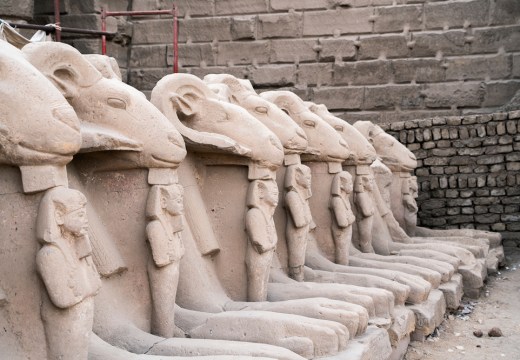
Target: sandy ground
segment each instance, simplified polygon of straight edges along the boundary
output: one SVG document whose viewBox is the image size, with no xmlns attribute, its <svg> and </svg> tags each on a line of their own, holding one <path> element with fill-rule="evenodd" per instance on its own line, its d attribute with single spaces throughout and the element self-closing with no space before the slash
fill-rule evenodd
<svg viewBox="0 0 520 360">
<path fill-rule="evenodd" d="M 520 248 L 505 248 L 508 265 L 496 274 L 489 277 L 483 295 L 477 300 L 463 299 L 464 307 L 459 309 L 456 313 L 448 315 L 434 335 L 429 337 L 425 342 L 413 342 L 409 347 L 404 360 L 436 359 L 449 360 L 467 359 L 484 360 L 498 360 L 502 359 L 515 360 L 520 360 Z M 498 327 L 502 331 L 503 337 L 488 337 L 489 330 L 494 327 Z M 483 336 L 479 338 L 472 333 L 477 330 L 483 331 Z"/>
</svg>

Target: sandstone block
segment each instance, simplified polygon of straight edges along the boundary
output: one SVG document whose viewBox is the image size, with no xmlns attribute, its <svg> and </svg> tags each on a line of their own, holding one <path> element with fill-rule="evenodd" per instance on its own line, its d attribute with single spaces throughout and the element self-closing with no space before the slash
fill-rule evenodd
<svg viewBox="0 0 520 360">
<path fill-rule="evenodd" d="M 326 87 L 322 87 L 313 90 L 313 101 L 317 103 L 323 103 L 330 109 L 361 109 L 363 105 L 364 87 L 336 87 L 332 88 Z"/>
<path fill-rule="evenodd" d="M 512 77 L 516 78 L 520 77 L 520 54 L 514 54 L 513 57 L 512 76 Z"/>
<path fill-rule="evenodd" d="M 254 39 L 256 35 L 257 16 L 237 16 L 232 18 L 231 23 L 231 31 L 232 39 L 235 40 Z"/>
<path fill-rule="evenodd" d="M 394 79 L 396 83 L 410 82 L 414 81 L 418 83 L 431 82 L 441 82 L 445 80 L 445 70 L 440 60 L 434 59 L 404 59 L 400 60 L 396 60 L 392 61 L 392 66 L 394 74 Z"/>
<path fill-rule="evenodd" d="M 390 76 L 389 62 L 381 60 L 376 60 L 372 61 L 360 61 L 352 63 L 334 64 L 334 85 L 371 85 L 384 84 L 388 83 Z"/>
<path fill-rule="evenodd" d="M 422 26 L 422 5 L 406 5 L 402 6 L 380 7 L 376 8 L 376 15 L 374 23 L 374 31 L 378 33 L 399 32 L 403 31 L 404 29 L 413 30 L 419 30 Z"/>
<path fill-rule="evenodd" d="M 520 25 L 512 25 L 514 26 L 509 26 L 494 28 L 487 28 L 475 29 L 473 33 L 474 39 L 471 46 L 471 53 L 475 54 L 488 53 L 493 53 L 497 52 L 499 48 L 503 48 L 506 52 L 519 51 L 520 49 Z"/>
<path fill-rule="evenodd" d="M 467 53 L 468 51 L 465 47 L 465 31 L 455 30 L 453 31 L 448 31 L 440 33 L 421 32 L 414 35 L 413 39 L 415 43 L 410 53 L 410 56 L 415 57 L 435 57 L 439 51 L 446 56 L 462 55 Z"/>
<path fill-rule="evenodd" d="M 217 15 L 230 14 L 239 14 L 258 13 L 262 13 L 267 12 L 268 8 L 267 1 L 265 0 L 219 0 L 215 2 L 215 12 Z"/>
<path fill-rule="evenodd" d="M 257 41 L 253 42 L 227 42 L 219 43 L 218 48 L 217 65 L 226 65 L 231 64 L 235 65 L 252 64 L 255 62 L 259 64 L 267 63 L 269 59 L 269 41 Z"/>
<path fill-rule="evenodd" d="M 223 17 L 211 17 L 209 18 L 190 18 L 181 20 L 179 26 L 179 40 L 182 42 L 189 40 L 196 42 L 209 42 L 214 40 L 225 41 L 232 40 L 231 29 L 231 18 Z M 169 39 L 168 43 L 172 41 Z"/>
<path fill-rule="evenodd" d="M 356 54 L 356 47 L 353 39 L 347 38 L 327 38 L 325 39 L 320 39 L 319 42 L 321 49 L 319 54 L 320 60 L 327 61 L 332 61 L 336 59 L 343 60 L 351 60 L 355 58 Z"/>
<path fill-rule="evenodd" d="M 284 86 L 293 85 L 296 81 L 296 65 L 269 65 L 252 69 L 250 72 L 250 79 L 254 86 Z"/>
<path fill-rule="evenodd" d="M 210 16 L 214 14 L 214 1 L 200 0 L 162 0 L 159 2 L 155 0 L 132 0 L 132 10 L 145 10 L 156 9 L 160 10 L 165 9 L 171 9 L 174 2 L 177 7 L 179 16 L 184 17 L 188 15 L 191 16 Z"/>
<path fill-rule="evenodd" d="M 422 105 L 422 99 L 420 95 L 419 86 L 417 85 L 387 85 L 389 86 L 373 87 L 366 87 L 365 96 L 364 109 L 385 109 L 392 108 L 396 105 L 399 105 L 401 109 L 408 109 L 417 108 Z"/>
<path fill-rule="evenodd" d="M 495 79 L 504 79 L 508 77 L 511 71 L 512 57 L 509 55 L 496 55 L 498 56 L 486 57 L 463 57 L 451 58 L 447 60 L 446 79 L 449 80 L 474 80 Z"/>
<path fill-rule="evenodd" d="M 4 0 L 0 9 L 0 17 L 6 16 L 11 17 L 26 19 L 32 19 L 33 17 L 34 1 L 28 0 Z"/>
<path fill-rule="evenodd" d="M 407 40 L 405 36 L 391 34 L 393 35 L 384 35 L 365 37 L 361 37 L 359 49 L 359 59 L 362 60 L 377 59 L 383 57 L 387 59 L 394 58 L 400 58 L 407 57 L 410 51 L 407 45 Z"/>
<path fill-rule="evenodd" d="M 290 13 L 286 14 L 279 14 L 259 15 L 258 22 L 258 38 L 295 38 L 301 36 L 302 28 L 302 15 L 297 13 Z"/>
<path fill-rule="evenodd" d="M 172 43 L 173 35 L 172 19 L 153 19 L 155 20 L 138 21 L 134 22 L 134 33 L 132 39 L 132 45 L 165 44 Z M 181 38 L 179 33 L 180 41 L 185 42 L 185 37 Z"/>
<path fill-rule="evenodd" d="M 429 3 L 425 5 L 425 20 L 426 28 L 430 29 L 455 28 L 462 28 L 466 22 L 467 23 L 474 27 L 482 26 L 487 24 L 488 10 L 488 4 L 487 0 L 476 0 L 472 1 L 459 1 L 447 3 Z"/>
<path fill-rule="evenodd" d="M 270 0 L 270 6 L 272 10 L 277 11 L 282 11 L 294 9 L 295 10 L 302 10 L 323 9 L 327 9 L 330 2 L 327 0 Z"/>
<path fill-rule="evenodd" d="M 287 40 L 271 40 L 270 59 L 268 60 L 272 63 L 281 63 L 286 62 L 292 63 L 316 61 L 317 55 L 315 48 L 317 45 L 317 40 L 311 39 L 291 39 Z"/>
<path fill-rule="evenodd" d="M 480 106 L 484 98 L 485 92 L 485 86 L 479 82 L 465 83 L 452 83 L 430 84 L 426 84 L 424 90 L 420 93 L 425 97 L 424 101 L 425 105 L 432 108 L 441 107 L 448 107 L 455 105 L 459 107 L 470 106 Z"/>
<path fill-rule="evenodd" d="M 332 84 L 333 71 L 333 67 L 332 63 L 315 63 L 313 64 L 300 64 L 298 67 L 298 84 L 306 86 L 311 85 L 319 86 Z"/>
<path fill-rule="evenodd" d="M 151 90 L 155 87 L 156 83 L 166 75 L 172 72 L 171 70 L 166 68 L 152 68 L 148 69 L 144 68 L 136 68 L 129 71 L 128 77 L 128 81 L 130 85 L 138 89 L 143 90 Z"/>
<path fill-rule="evenodd" d="M 373 10 L 368 8 L 351 8 L 345 9 L 341 8 L 337 10 L 317 11 L 305 12 L 303 18 L 303 36 L 310 36 L 333 35 L 334 33 L 347 34 L 372 32 L 372 24 L 369 20 Z"/>
<path fill-rule="evenodd" d="M 513 80 L 513 81 L 500 82 L 486 83 L 486 92 L 484 101 L 482 104 L 483 107 L 492 106 L 500 106 L 508 102 L 520 88 L 520 81 Z"/>
<path fill-rule="evenodd" d="M 167 45 L 151 45 L 149 46 L 134 46 L 131 48 L 130 59 L 130 66 L 143 68 L 150 67 L 157 67 L 155 68 L 166 67 L 167 63 L 166 62 Z"/>
<path fill-rule="evenodd" d="M 520 2 L 513 0 L 496 0 L 493 7 L 491 8 L 491 12 L 490 16 L 491 20 L 491 25 L 516 24 L 518 24 L 520 17 Z"/>
<path fill-rule="evenodd" d="M 179 60 L 180 66 L 210 66 L 215 65 L 216 61 L 214 53 L 211 44 L 179 44 Z M 169 45 L 167 48 L 167 56 L 166 54 L 167 65 L 169 66 L 173 65 L 173 46 Z"/>
</svg>

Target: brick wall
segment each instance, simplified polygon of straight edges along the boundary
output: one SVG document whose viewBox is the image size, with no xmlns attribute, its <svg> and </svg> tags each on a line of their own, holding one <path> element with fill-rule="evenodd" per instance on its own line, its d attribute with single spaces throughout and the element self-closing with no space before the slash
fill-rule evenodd
<svg viewBox="0 0 520 360">
<path fill-rule="evenodd" d="M 415 172 L 418 178 L 420 193 L 418 200 L 419 210 L 418 218 L 421 225 L 432 228 L 474 228 L 501 232 L 506 241 L 520 245 L 520 109 L 516 111 L 479 115 L 453 116 L 393 123 L 382 127 L 413 151 L 418 160 L 418 166 Z"/>
</svg>

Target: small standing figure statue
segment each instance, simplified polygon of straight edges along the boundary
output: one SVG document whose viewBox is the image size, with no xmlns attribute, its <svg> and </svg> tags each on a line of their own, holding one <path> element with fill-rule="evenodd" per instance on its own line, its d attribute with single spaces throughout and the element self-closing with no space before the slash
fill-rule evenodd
<svg viewBox="0 0 520 360">
<path fill-rule="evenodd" d="M 309 199 L 312 195 L 311 188 L 311 172 L 309 167 L 299 164 L 288 166 L 285 178 L 285 205 L 287 216 L 286 235 L 288 252 L 289 272 L 289 276 L 295 280 L 300 281 L 304 281 L 304 270 L 305 256 L 307 244 L 307 238 L 309 231 L 315 228 L 309 205 Z"/>
<path fill-rule="evenodd" d="M 248 209 L 246 215 L 246 232 L 249 239 L 246 252 L 246 263 L 248 283 L 248 301 L 266 301 L 267 297 L 267 286 L 269 275 L 270 267 L 277 241 L 277 237 L 275 225 L 273 218 L 274 212 L 278 203 L 278 198 L 279 194 L 277 185 L 274 180 L 254 180 L 249 186 L 247 200 Z"/>
<path fill-rule="evenodd" d="M 371 192 L 372 192 L 374 184 L 374 178 L 369 174 L 365 175 L 359 175 L 356 177 L 354 189 L 354 202 L 358 211 L 357 224 L 360 250 L 365 253 L 374 253 L 374 250 L 372 246 L 372 230 L 375 210 Z"/>
<path fill-rule="evenodd" d="M 167 338 L 173 337 L 175 328 L 174 321 L 174 309 L 179 276 L 179 269 L 180 261 L 184 253 L 182 238 L 183 223 L 182 216 L 184 211 L 183 200 L 183 186 L 176 184 L 171 185 L 154 185 L 150 190 L 147 201 L 146 212 L 148 223 L 146 227 L 146 236 L 151 249 L 151 255 L 148 262 L 148 275 L 152 301 L 151 330 L 153 334 Z"/>
<path fill-rule="evenodd" d="M 351 208 L 349 197 L 353 190 L 352 176 L 346 171 L 341 171 L 334 176 L 331 188 L 331 193 L 330 208 L 332 212 L 332 225 L 331 229 L 335 245 L 335 263 L 342 265 L 348 265 L 349 253 L 352 235 L 352 225 L 356 220 Z"/>
<path fill-rule="evenodd" d="M 81 192 L 60 186 L 47 190 L 40 203 L 36 226 L 37 238 L 42 246 L 36 256 L 36 266 L 47 291 L 48 296 L 42 296 L 41 315 L 44 325 L 47 344 L 47 359 L 86 359 L 88 354 L 89 335 L 92 329 L 94 309 L 94 297 L 99 291 L 101 284 L 100 278 L 91 256 L 92 251 L 88 236 L 88 223 L 86 209 L 86 198 Z"/>
<path fill-rule="evenodd" d="M 406 231 L 410 236 L 414 236 L 415 234 L 417 223 L 417 217 L 418 207 L 416 201 L 418 194 L 418 188 L 417 179 L 415 176 L 411 176 L 403 184 L 403 192 L 402 199 L 404 206 L 404 219 L 405 223 Z"/>
</svg>

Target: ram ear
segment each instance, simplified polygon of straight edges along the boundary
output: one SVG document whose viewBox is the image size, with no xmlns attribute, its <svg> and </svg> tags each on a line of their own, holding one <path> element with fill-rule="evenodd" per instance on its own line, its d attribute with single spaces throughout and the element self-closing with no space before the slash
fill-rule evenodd
<svg viewBox="0 0 520 360">
<path fill-rule="evenodd" d="M 99 80 L 103 76 L 86 59 L 81 53 L 69 45 L 61 43 L 49 42 L 42 42 L 40 43 L 31 43 L 23 47 L 22 51 L 26 59 L 53 83 L 58 88 L 65 98 L 72 99 L 78 96 L 80 88 L 89 87 Z"/>
<path fill-rule="evenodd" d="M 194 91 L 193 93 L 185 93 L 184 95 L 180 95 L 175 93 L 170 96 L 170 100 L 173 108 L 178 114 L 182 114 L 186 117 L 190 117 L 196 113 L 197 104 L 197 100 L 200 99 Z"/>
</svg>

